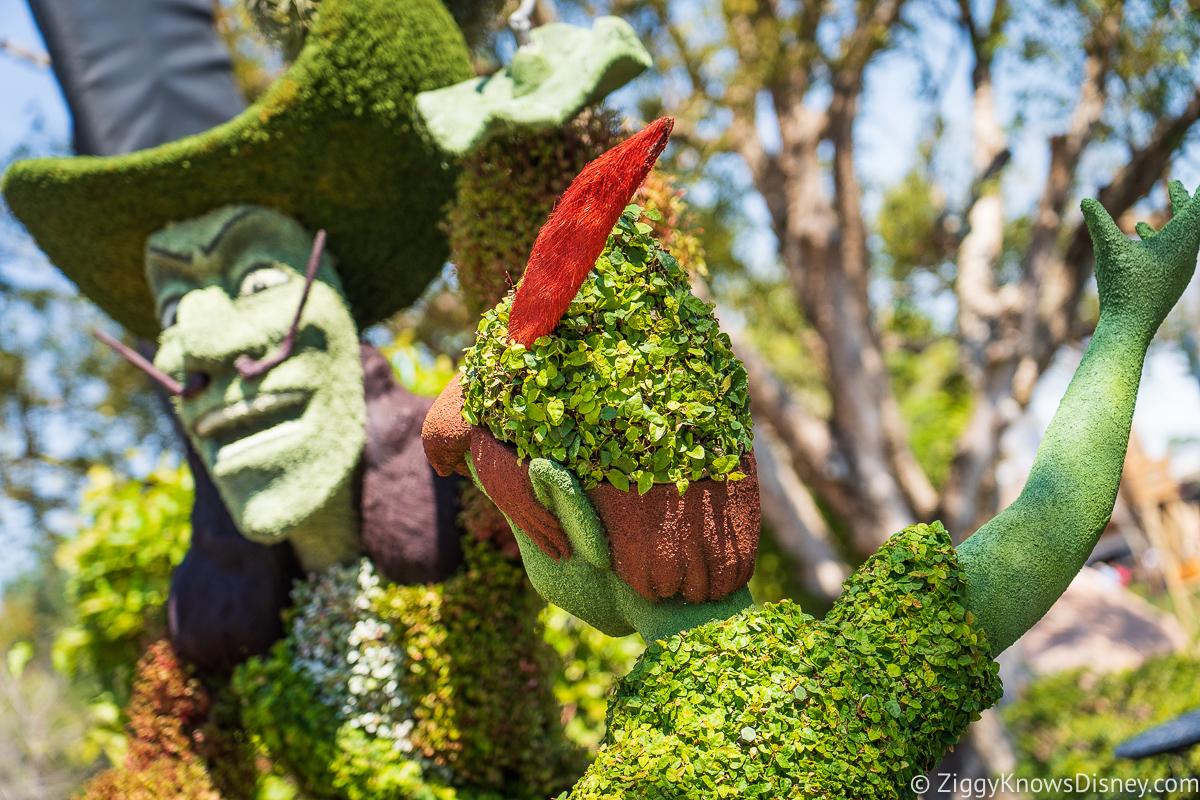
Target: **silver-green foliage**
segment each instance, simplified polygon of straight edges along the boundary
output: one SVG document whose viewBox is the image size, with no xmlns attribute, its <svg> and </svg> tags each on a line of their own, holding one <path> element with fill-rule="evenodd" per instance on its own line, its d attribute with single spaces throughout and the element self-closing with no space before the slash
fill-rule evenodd
<svg viewBox="0 0 1200 800">
<path fill-rule="evenodd" d="M 394 645 L 391 624 L 379 618 L 373 607 L 384 594 L 370 559 L 363 558 L 358 564 L 336 566 L 297 585 L 293 593 L 296 609 L 293 627 L 289 637 L 294 647 L 294 665 L 314 682 L 318 697 L 353 728 L 362 728 L 368 735 L 393 740 L 396 749 L 406 753 L 413 749 L 408 737 L 413 725 L 408 709 L 408 700 L 399 690 L 400 673 L 405 667 L 405 655 Z"/>
<path fill-rule="evenodd" d="M 625 492 L 634 484 L 643 495 L 655 483 L 674 482 L 682 493 L 691 481 L 706 478 L 737 480 L 745 476 L 737 470 L 740 456 L 751 447 L 752 433 L 746 372 L 731 351 L 729 337 L 718 330 L 712 307 L 691 294 L 685 270 L 650 236 L 651 226 L 637 222 L 640 207 L 628 206 L 610 236 L 605 249 L 552 335 L 537 338 L 531 349 L 509 341 L 506 333 L 512 294 L 482 316 L 475 344 L 465 356 L 465 420 L 486 426 L 497 438 L 515 444 L 521 457 L 548 458 L 570 467 L 588 490 L 607 480 Z"/>
</svg>

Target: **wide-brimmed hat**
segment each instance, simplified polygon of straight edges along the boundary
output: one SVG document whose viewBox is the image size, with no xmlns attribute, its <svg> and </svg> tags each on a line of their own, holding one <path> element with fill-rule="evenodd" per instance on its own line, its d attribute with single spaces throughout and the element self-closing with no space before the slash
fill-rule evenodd
<svg viewBox="0 0 1200 800">
<path fill-rule="evenodd" d="M 438 224 L 453 193 L 454 173 L 447 156 L 415 131 L 412 115 L 415 94 L 472 78 L 468 49 L 451 15 L 439 0 L 324 0 L 301 54 L 259 101 L 232 120 L 207 132 L 123 156 L 50 158 L 16 162 L 0 183 L 8 204 L 49 257 L 95 303 L 138 336 L 156 338 L 159 328 L 142 265 L 146 236 L 171 222 L 196 217 L 216 207 L 237 203 L 260 204 L 290 214 L 311 230 L 324 229 L 356 321 L 361 329 L 412 303 L 444 263 L 449 247 Z"/>
</svg>

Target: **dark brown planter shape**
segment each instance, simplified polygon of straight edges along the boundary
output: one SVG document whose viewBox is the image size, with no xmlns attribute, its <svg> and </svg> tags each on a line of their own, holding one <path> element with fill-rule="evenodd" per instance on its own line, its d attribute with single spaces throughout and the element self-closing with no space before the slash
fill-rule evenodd
<svg viewBox="0 0 1200 800">
<path fill-rule="evenodd" d="M 722 599 L 745 585 L 753 574 L 761 520 L 756 464 L 752 451 L 741 458 L 740 469 L 748 477 L 736 482 L 705 480 L 692 482 L 682 497 L 673 484 L 659 484 L 640 497 L 634 488 L 625 493 L 605 481 L 587 493 L 606 531 L 615 568 L 619 575 L 646 599 L 656 601 L 680 595 L 690 603 Z M 485 490 L 507 515 L 555 560 L 570 556 L 573 548 L 556 519 L 537 501 L 528 474 L 528 460 L 518 460 L 516 448 L 498 440 L 483 428 L 470 426 L 461 418 L 462 392 L 457 376 L 432 406 L 423 428 L 425 449 L 432 465 L 442 475 L 465 470 L 465 454 L 468 449 Z"/>
</svg>

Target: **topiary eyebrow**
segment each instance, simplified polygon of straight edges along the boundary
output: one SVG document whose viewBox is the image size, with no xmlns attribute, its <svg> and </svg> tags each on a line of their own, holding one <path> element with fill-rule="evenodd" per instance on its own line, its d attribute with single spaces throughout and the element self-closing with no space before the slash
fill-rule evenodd
<svg viewBox="0 0 1200 800">
<path fill-rule="evenodd" d="M 244 208 L 228 219 L 215 234 L 209 243 L 201 246 L 201 251 L 207 256 L 212 254 L 216 249 L 229 231 L 239 222 L 256 211 L 254 208 Z"/>
<path fill-rule="evenodd" d="M 159 267 L 165 272 L 172 273 L 173 278 L 194 284 L 201 277 L 213 277 L 220 274 L 220 270 L 215 270 L 212 264 L 196 263 L 197 252 L 206 257 L 211 257 L 231 234 L 237 230 L 246 219 L 253 216 L 259 209 L 253 207 L 241 208 L 226 220 L 208 241 L 187 252 L 182 252 L 148 242 L 146 248 L 146 253 L 172 261 L 187 268 L 176 267 L 170 264 L 164 264 Z M 152 289 L 157 296 L 165 287 L 165 282 L 153 280 L 148 273 L 148 278 Z"/>
<path fill-rule="evenodd" d="M 192 253 L 181 253 L 168 250 L 164 248 L 149 245 L 146 250 L 150 253 L 191 265 L 194 260 Z"/>
<path fill-rule="evenodd" d="M 199 252 L 205 256 L 211 256 L 229 233 L 237 224 L 255 212 L 255 208 L 249 207 L 240 209 L 222 224 L 208 242 L 199 245 Z M 172 250 L 156 245 L 147 243 L 147 252 L 184 263 L 189 265 L 194 263 L 195 251 L 189 252 L 181 252 Z"/>
</svg>

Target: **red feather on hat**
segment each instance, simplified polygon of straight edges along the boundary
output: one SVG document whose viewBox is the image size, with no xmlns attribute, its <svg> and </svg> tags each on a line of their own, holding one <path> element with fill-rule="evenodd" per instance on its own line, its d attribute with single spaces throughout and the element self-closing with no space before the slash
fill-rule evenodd
<svg viewBox="0 0 1200 800">
<path fill-rule="evenodd" d="M 508 339 L 530 347 L 536 339 L 553 331 L 603 250 L 608 237 L 623 211 L 665 147 L 673 126 L 673 118 L 664 117 L 649 125 L 640 132 L 587 165 L 566 191 L 538 235 L 524 275 L 517 288 L 508 322 Z"/>
</svg>

